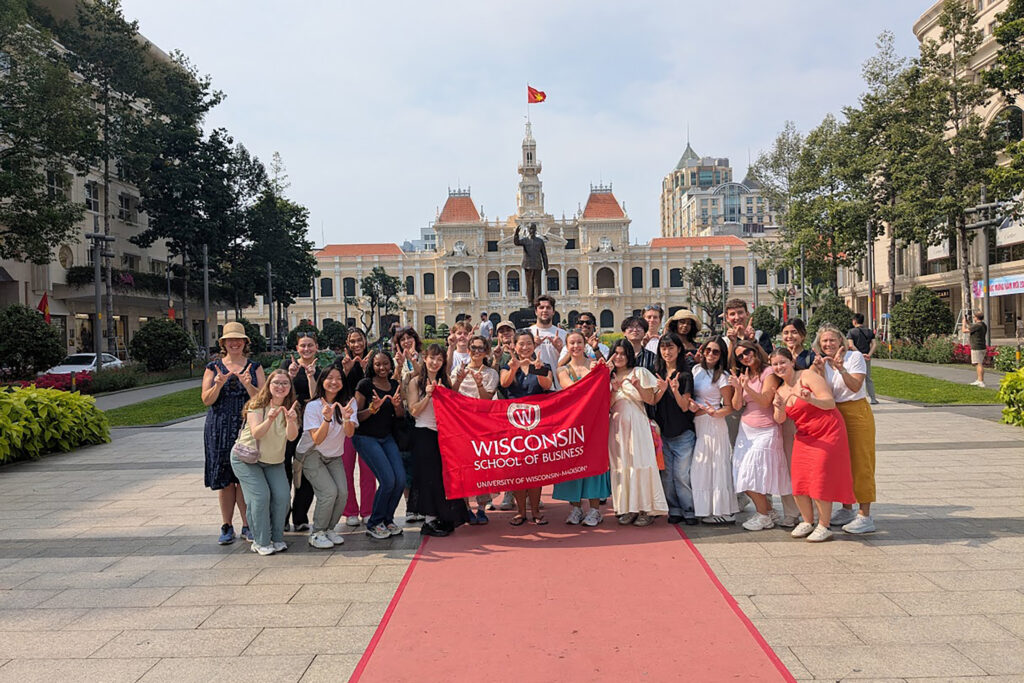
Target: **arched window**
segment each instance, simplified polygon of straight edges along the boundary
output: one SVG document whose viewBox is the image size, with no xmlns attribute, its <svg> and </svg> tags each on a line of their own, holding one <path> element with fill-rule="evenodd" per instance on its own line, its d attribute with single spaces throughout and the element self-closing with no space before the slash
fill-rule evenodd
<svg viewBox="0 0 1024 683">
<path fill-rule="evenodd" d="M 671 306 L 668 310 L 667 317 L 670 317 L 683 308 L 682 306 Z"/>
<path fill-rule="evenodd" d="M 424 328 L 436 328 L 436 317 L 432 315 L 428 315 L 424 317 Z"/>
<path fill-rule="evenodd" d="M 651 272 L 651 287 L 656 289 L 661 287 L 660 282 L 660 269 L 654 268 Z"/>
<path fill-rule="evenodd" d="M 324 277 L 320 279 L 320 295 L 322 298 L 333 297 L 333 278 L 329 277 Z"/>
<path fill-rule="evenodd" d="M 614 316 L 611 310 L 605 309 L 600 314 L 599 318 L 600 328 L 610 328 L 614 327 Z"/>
<path fill-rule="evenodd" d="M 567 320 L 570 328 L 575 328 L 578 323 L 579 312 L 575 310 L 571 310 L 568 314 Z"/>
<path fill-rule="evenodd" d="M 347 297 L 356 295 L 356 282 L 354 278 L 350 277 L 343 278 L 343 296 Z"/>
<path fill-rule="evenodd" d="M 492 312 L 489 317 L 489 320 L 495 328 L 501 321 L 501 315 L 496 312 Z M 495 335 L 492 329 L 492 337 Z"/>
<path fill-rule="evenodd" d="M 782 285 L 789 284 L 789 271 L 786 269 L 779 269 L 776 274 L 776 280 L 777 284 Z"/>
<path fill-rule="evenodd" d="M 431 296 L 435 294 L 435 278 L 433 273 L 425 273 L 423 276 L 423 295 L 431 295 Z"/>
<path fill-rule="evenodd" d="M 415 293 L 415 281 L 413 276 L 407 276 L 405 281 L 406 291 L 406 295 L 413 296 Z"/>
<path fill-rule="evenodd" d="M 991 126 L 992 134 L 999 143 L 1006 144 L 1024 139 L 1024 114 L 1021 109 L 1015 106 L 1009 106 L 1002 110 L 994 119 Z"/>
<path fill-rule="evenodd" d="M 566 278 L 566 292 L 579 292 L 579 279 L 577 269 L 571 269 L 567 271 Z"/>
<path fill-rule="evenodd" d="M 549 269 L 547 276 L 547 288 L 548 292 L 556 293 L 560 291 L 560 274 L 558 270 L 554 269 Z"/>
<path fill-rule="evenodd" d="M 597 289 L 610 289 L 615 288 L 615 275 L 611 268 L 603 267 L 596 272 L 596 285 Z"/>
<path fill-rule="evenodd" d="M 487 291 L 490 293 L 500 293 L 501 287 L 500 274 L 496 271 L 490 271 L 487 275 Z"/>
<path fill-rule="evenodd" d="M 631 285 L 632 289 L 643 289 L 643 267 L 631 267 Z"/>
<path fill-rule="evenodd" d="M 471 280 L 469 274 L 463 271 L 459 271 L 454 274 L 452 278 L 452 293 L 469 293 L 471 290 Z"/>
<path fill-rule="evenodd" d="M 734 266 L 732 270 L 732 285 L 737 286 L 745 286 L 745 267 L 741 266 Z"/>
<path fill-rule="evenodd" d="M 506 292 L 511 293 L 520 291 L 520 276 L 518 271 L 512 270 L 507 273 L 506 286 Z"/>
<path fill-rule="evenodd" d="M 464 320 L 470 320 L 471 322 L 471 318 L 469 314 L 465 313 L 460 313 L 456 315 L 455 321 L 456 323 L 460 322 Z"/>
<path fill-rule="evenodd" d="M 672 268 L 670 271 L 670 288 L 681 288 L 684 286 L 683 269 L 679 268 Z"/>
</svg>

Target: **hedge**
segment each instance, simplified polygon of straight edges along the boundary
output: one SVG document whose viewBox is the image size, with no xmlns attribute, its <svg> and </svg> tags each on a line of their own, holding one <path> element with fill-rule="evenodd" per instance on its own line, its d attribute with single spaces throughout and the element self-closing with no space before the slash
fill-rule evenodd
<svg viewBox="0 0 1024 683">
<path fill-rule="evenodd" d="M 8 388 L 0 392 L 0 463 L 29 458 L 38 458 L 49 452 L 66 452 L 83 445 L 109 442 L 109 425 L 106 415 L 96 407 L 94 398 L 56 389 L 22 388 Z"/>
<path fill-rule="evenodd" d="M 1007 424 L 1019 426 L 1024 426 L 1024 370 L 1018 370 L 1006 374 L 1002 380 L 999 389 L 998 396 L 1006 405 L 1002 412 L 1002 421 Z"/>
</svg>

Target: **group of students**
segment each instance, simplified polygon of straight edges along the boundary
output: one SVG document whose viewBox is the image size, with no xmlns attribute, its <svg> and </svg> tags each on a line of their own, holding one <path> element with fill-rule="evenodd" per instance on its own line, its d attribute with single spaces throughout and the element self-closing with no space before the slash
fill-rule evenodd
<svg viewBox="0 0 1024 683">
<path fill-rule="evenodd" d="M 439 385 L 480 400 L 515 398 L 566 389 L 604 362 L 610 370 L 609 469 L 606 473 L 553 485 L 552 498 L 571 503 L 567 524 L 595 526 L 603 522 L 602 506 L 609 500 L 620 525 L 647 526 L 664 514 L 671 524 L 732 524 L 748 497 L 756 510 L 742 525 L 752 531 L 780 526 L 793 528 L 792 536 L 814 542 L 831 539 L 830 523 L 856 534 L 875 530 L 869 507 L 874 500 L 874 420 L 865 395 L 866 362 L 847 335 L 829 324 L 819 327 L 813 350 L 805 348 L 806 330 L 800 319 L 789 320 L 781 331 L 784 348 L 772 349 L 771 340 L 749 326 L 746 302 L 731 299 L 726 305 L 725 334 L 698 342 L 702 321 L 686 308 L 676 312 L 663 324 L 661 307 L 652 306 L 622 322 L 623 337 L 609 348 L 600 341 L 593 313 L 583 312 L 569 331 L 555 325 L 555 299 L 543 294 L 535 302 L 536 324 L 518 331 L 509 321 L 476 331 L 468 320 L 454 324 L 446 344 L 423 344 L 413 328 L 399 328 L 392 339 L 392 353 L 368 350 L 365 334 L 351 329 L 344 351 L 330 367 L 317 367 L 317 338 L 300 334 L 294 355 L 269 374 L 248 358 L 249 342 L 240 323 L 227 323 L 219 342 L 222 357 L 206 366 L 202 397 L 209 409 L 205 428 L 206 486 L 219 492 L 222 520 L 220 544 L 234 542 L 234 509 L 242 515 L 241 537 L 252 542 L 252 551 L 265 555 L 286 550 L 285 530 L 308 532 L 308 544 L 325 550 L 344 543 L 343 529 L 365 523 L 368 536 L 380 540 L 403 533 L 394 516 L 404 494 L 407 522 L 421 522 L 424 535 L 447 536 L 462 524 L 487 524 L 489 509 L 514 509 L 510 525 L 546 525 L 538 487 L 508 492 L 500 504 L 488 493 L 471 500 L 446 498 L 432 393 Z M 259 457 L 250 462 L 238 445 L 245 444 Z M 773 506 L 773 496 L 781 496 L 782 514 Z"/>
</svg>

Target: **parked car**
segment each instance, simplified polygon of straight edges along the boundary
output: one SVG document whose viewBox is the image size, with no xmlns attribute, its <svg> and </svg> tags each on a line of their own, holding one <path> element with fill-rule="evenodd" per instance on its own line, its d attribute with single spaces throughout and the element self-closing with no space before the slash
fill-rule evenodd
<svg viewBox="0 0 1024 683">
<path fill-rule="evenodd" d="M 44 374 L 67 374 L 73 372 L 95 372 L 97 368 L 96 365 L 96 353 L 77 353 L 67 357 L 59 364 L 47 370 Z M 123 362 L 111 354 L 101 353 L 103 369 L 118 369 L 123 367 Z"/>
</svg>

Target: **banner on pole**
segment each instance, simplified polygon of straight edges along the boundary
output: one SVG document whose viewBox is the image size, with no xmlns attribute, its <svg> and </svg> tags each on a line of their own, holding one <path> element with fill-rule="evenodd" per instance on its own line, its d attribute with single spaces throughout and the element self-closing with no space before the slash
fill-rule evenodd
<svg viewBox="0 0 1024 683">
<path fill-rule="evenodd" d="M 446 497 L 452 499 L 492 492 L 525 489 L 602 474 L 608 470 L 609 390 L 609 372 L 605 364 L 598 364 L 586 377 L 563 391 L 515 399 L 490 401 L 471 398 L 441 387 L 436 388 L 433 395 L 443 467 L 443 475 Z"/>
</svg>

